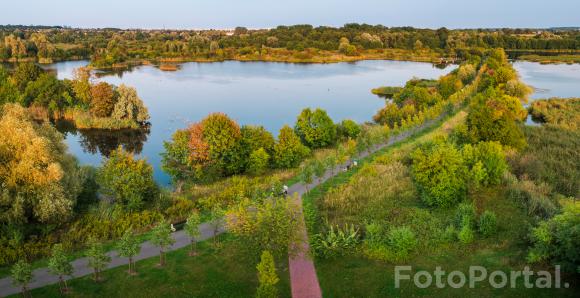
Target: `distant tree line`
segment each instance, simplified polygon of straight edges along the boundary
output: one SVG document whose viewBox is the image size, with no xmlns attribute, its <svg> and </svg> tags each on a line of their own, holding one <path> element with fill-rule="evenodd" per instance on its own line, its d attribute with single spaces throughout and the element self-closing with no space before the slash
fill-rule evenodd
<svg viewBox="0 0 580 298">
<path fill-rule="evenodd" d="M 250 30 L 239 26 L 234 31 L 216 30 L 165 30 L 77 29 L 54 27 L 0 26 L 0 60 L 36 59 L 46 61 L 91 58 L 94 66 L 107 67 L 134 59 L 200 58 L 213 59 L 232 59 L 239 55 L 265 54 L 270 49 L 281 49 L 300 52 L 307 50 L 338 51 L 347 55 L 355 55 L 359 52 L 368 50 L 395 49 L 413 50 L 428 49 L 443 54 L 461 56 L 467 48 L 502 48 L 510 50 L 580 50 L 580 32 L 576 30 L 502 29 L 471 29 L 451 30 L 444 28 L 434 29 L 421 29 L 410 27 L 387 27 L 379 25 L 347 24 L 339 28 L 307 25 L 279 26 L 273 29 Z"/>
</svg>

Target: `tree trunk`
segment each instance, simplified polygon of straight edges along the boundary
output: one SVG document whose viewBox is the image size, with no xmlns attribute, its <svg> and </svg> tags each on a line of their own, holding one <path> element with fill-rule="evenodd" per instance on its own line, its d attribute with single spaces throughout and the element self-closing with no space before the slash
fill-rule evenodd
<svg viewBox="0 0 580 298">
<path fill-rule="evenodd" d="M 63 287 L 63 283 L 64 283 L 62 275 L 59 275 L 59 288 L 61 293 L 64 293 L 65 291 L 65 289 Z"/>
<path fill-rule="evenodd" d="M 135 273 L 133 272 L 132 263 L 133 265 L 132 257 L 129 257 L 129 274 Z"/>
<path fill-rule="evenodd" d="M 164 260 L 163 251 L 161 248 L 160 253 L 160 266 L 164 266 Z"/>
<path fill-rule="evenodd" d="M 65 292 L 66 290 L 68 293 L 68 285 L 66 279 L 63 279 L 64 283 Z"/>
</svg>

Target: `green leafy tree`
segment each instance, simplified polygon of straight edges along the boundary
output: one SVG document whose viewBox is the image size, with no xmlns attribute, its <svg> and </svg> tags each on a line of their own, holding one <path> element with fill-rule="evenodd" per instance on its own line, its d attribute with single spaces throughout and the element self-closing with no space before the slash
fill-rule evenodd
<svg viewBox="0 0 580 298">
<path fill-rule="evenodd" d="M 319 160 L 314 160 L 312 164 L 313 173 L 316 178 L 317 178 L 319 183 L 321 183 L 323 177 L 326 172 L 326 166 L 324 162 Z"/>
<path fill-rule="evenodd" d="M 101 279 L 100 274 L 102 270 L 106 268 L 108 264 L 111 260 L 110 256 L 106 254 L 103 244 L 94 239 L 90 239 L 88 247 L 86 254 L 89 260 L 87 265 L 94 270 L 94 280 L 98 283 Z"/>
<path fill-rule="evenodd" d="M 340 138 L 344 139 L 353 138 L 351 139 L 356 139 L 361 132 L 361 126 L 359 126 L 355 121 L 348 119 L 344 119 L 337 127 L 337 133 Z"/>
<path fill-rule="evenodd" d="M 62 294 L 68 292 L 68 286 L 66 280 L 63 276 L 72 276 L 73 272 L 73 267 L 64 251 L 62 244 L 57 244 L 53 246 L 51 256 L 48 261 L 48 268 L 51 273 L 59 276 L 59 286 Z"/>
<path fill-rule="evenodd" d="M 466 168 L 461 153 L 454 146 L 447 143 L 440 143 L 438 144 L 432 144 L 417 149 L 412 155 L 412 174 L 422 199 L 429 206 L 449 207 L 461 200 L 465 197 L 466 183 L 465 178 Z"/>
<path fill-rule="evenodd" d="M 314 174 L 314 170 L 311 163 L 306 163 L 301 167 L 299 176 L 301 181 L 304 185 L 306 189 L 306 192 L 308 192 L 308 185 L 312 183 L 313 182 Z"/>
<path fill-rule="evenodd" d="M 201 121 L 203 142 L 208 145 L 210 163 L 223 173 L 227 175 L 241 172 L 245 165 L 244 154 L 240 154 L 242 150 L 240 141 L 242 137 L 239 125 L 225 114 L 221 113 L 212 113 Z"/>
<path fill-rule="evenodd" d="M 267 152 L 263 148 L 259 148 L 251 153 L 248 163 L 248 171 L 253 174 L 259 175 L 265 173 L 268 167 L 270 159 L 270 157 Z"/>
<path fill-rule="evenodd" d="M 257 292 L 256 297 L 261 298 L 273 298 L 278 297 L 278 291 L 275 285 L 280 281 L 277 275 L 273 255 L 267 250 L 262 252 L 261 259 L 260 263 L 257 265 L 259 285 Z"/>
<path fill-rule="evenodd" d="M 12 76 L 12 80 L 20 92 L 23 92 L 27 86 L 28 83 L 36 80 L 44 71 L 40 67 L 33 63 L 19 63 L 15 69 Z"/>
<path fill-rule="evenodd" d="M 180 191 L 182 182 L 189 178 L 194 178 L 196 175 L 196 171 L 191 162 L 190 155 L 191 154 L 189 145 L 190 139 L 190 134 L 188 130 L 177 130 L 173 135 L 171 141 L 164 141 L 164 147 L 165 151 L 161 153 L 162 159 L 162 169 L 170 175 L 176 187 L 176 191 Z"/>
<path fill-rule="evenodd" d="M 190 256 L 194 256 L 197 255 L 196 249 L 197 239 L 200 235 L 199 226 L 201 224 L 201 220 L 200 216 L 198 212 L 193 212 L 187 219 L 184 229 L 186 233 L 190 238 L 191 242 L 191 250 L 189 254 Z"/>
<path fill-rule="evenodd" d="M 138 210 L 143 207 L 144 203 L 151 201 L 158 196 L 159 190 L 153 178 L 153 168 L 143 159 L 135 159 L 133 155 L 125 151 L 120 147 L 116 150 L 112 151 L 108 159 L 104 160 L 102 165 L 97 172 L 97 181 L 101 188 L 101 192 L 106 195 L 113 197 L 118 202 L 130 210 Z"/>
<path fill-rule="evenodd" d="M 526 141 L 523 133 L 517 123 L 526 113 L 518 99 L 507 95 L 499 96 L 492 92 L 491 98 L 485 99 L 485 96 L 474 101 L 466 120 L 467 126 L 473 140 L 477 142 L 480 141 L 496 141 L 503 145 L 507 145 L 516 149 L 523 149 L 526 145 Z"/>
<path fill-rule="evenodd" d="M 277 167 L 282 168 L 289 168 L 296 167 L 309 153 L 309 149 L 301 143 L 299 138 L 290 127 L 284 126 L 280 131 L 279 137 L 277 142 L 274 147 L 274 161 Z"/>
<path fill-rule="evenodd" d="M 132 87 L 128 87 L 122 84 L 117 88 L 118 97 L 117 95 L 117 101 L 114 106 L 111 116 L 112 117 L 119 120 L 128 119 L 133 120 L 139 123 L 144 123 L 149 120 L 149 113 L 142 100 L 138 97 L 136 89 Z"/>
<path fill-rule="evenodd" d="M 150 240 L 153 245 L 159 247 L 160 253 L 160 261 L 159 266 L 165 266 L 165 249 L 175 243 L 175 239 L 171 235 L 172 231 L 171 230 L 170 225 L 164 222 L 161 222 L 152 229 L 151 236 Z"/>
<path fill-rule="evenodd" d="M 296 133 L 300 138 L 304 144 L 311 148 L 319 148 L 328 146 L 334 144 L 336 140 L 336 127 L 332 120 L 323 109 L 316 109 L 313 113 L 310 108 L 307 108 L 302 111 L 298 117 L 294 128 Z"/>
<path fill-rule="evenodd" d="M 219 245 L 219 239 L 218 235 L 219 233 L 223 228 L 225 224 L 225 220 L 224 217 L 226 212 L 225 211 L 220 205 L 216 205 L 211 208 L 211 216 L 212 220 L 210 222 L 211 228 L 212 226 L 213 235 L 212 240 L 213 238 L 213 243 L 214 247 L 218 247 Z"/>
<path fill-rule="evenodd" d="M 289 246 L 299 240 L 296 227 L 298 210 L 296 204 L 291 200 L 282 197 L 274 197 L 258 202 L 253 202 L 248 199 L 244 199 L 227 213 L 227 224 L 228 230 L 238 237 L 251 254 L 264 250 L 268 250 L 275 255 L 281 256 L 288 253 Z M 291 249 L 290 253 L 294 253 Z"/>
<path fill-rule="evenodd" d="M 331 174 L 334 175 L 335 173 L 335 169 L 337 165 L 338 161 L 337 155 L 335 153 L 331 153 L 325 157 L 324 162 L 326 168 L 331 170 Z"/>
<path fill-rule="evenodd" d="M 129 228 L 123 235 L 119 241 L 117 245 L 117 249 L 120 256 L 128 258 L 129 274 L 136 274 L 135 262 L 133 258 L 139 254 L 141 249 L 141 244 Z"/>
<path fill-rule="evenodd" d="M 32 279 L 33 275 L 32 274 L 32 268 L 30 264 L 24 261 L 20 260 L 12 268 L 11 273 L 12 281 L 15 286 L 21 286 L 22 290 L 22 294 L 26 297 L 27 293 L 27 289 L 28 285 Z"/>
</svg>

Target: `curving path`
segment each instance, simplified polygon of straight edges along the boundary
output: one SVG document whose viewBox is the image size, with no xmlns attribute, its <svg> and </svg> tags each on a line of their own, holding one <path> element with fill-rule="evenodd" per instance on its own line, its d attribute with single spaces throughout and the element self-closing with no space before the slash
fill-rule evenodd
<svg viewBox="0 0 580 298">
<path fill-rule="evenodd" d="M 292 297 L 297 298 L 317 298 L 322 296 L 313 261 L 309 252 L 309 244 L 307 232 L 303 216 L 301 216 L 299 231 L 301 238 L 301 242 L 297 244 L 297 253 L 289 257 L 289 263 Z M 308 185 L 300 183 L 295 184 L 289 188 L 289 195 L 293 195 L 302 212 L 302 201 L 301 197 L 306 191 L 306 186 L 310 190 L 342 171 L 351 162 L 347 162 L 336 167 L 333 171 L 328 170 L 323 177 Z M 373 147 L 367 152 L 361 154 L 356 158 L 363 158 L 377 151 L 407 138 L 416 132 L 424 129 L 432 125 L 442 117 L 427 122 L 421 126 L 404 132 L 390 138 L 387 142 Z M 51 274 L 46 267 L 33 270 L 33 280 L 28 286 L 29 290 L 52 284 L 58 283 L 58 277 Z M 65 278 L 67 280 L 92 274 L 93 270 L 88 267 L 88 258 L 80 258 L 72 262 L 74 271 L 73 275 Z M 13 286 L 11 277 L 0 278 L 0 297 L 19 293 L 22 288 Z M 159 249 L 148 241 L 142 244 L 141 253 L 133 259 L 137 261 L 157 256 L 159 255 Z M 189 238 L 182 230 L 172 234 L 176 242 L 165 251 L 171 251 L 188 246 L 190 242 Z M 126 265 L 129 259 L 118 256 L 117 251 L 112 251 L 107 254 L 111 256 L 111 260 L 106 269 Z M 196 240 L 201 241 L 215 236 L 210 222 L 199 225 L 201 236 Z M 225 232 L 223 228 L 217 234 Z"/>
<path fill-rule="evenodd" d="M 316 273 L 315 266 L 309 251 L 309 241 L 302 211 L 302 196 L 306 191 L 306 189 L 310 190 L 326 181 L 344 170 L 344 168 L 350 164 L 349 160 L 346 163 L 339 165 L 334 170 L 327 170 L 321 179 L 316 179 L 313 183 L 306 185 L 298 183 L 289 188 L 289 193 L 300 207 L 301 217 L 299 225 L 299 232 L 301 237 L 301 243 L 295 244 L 296 253 L 289 256 L 289 267 L 292 298 L 321 298 L 322 294 Z M 386 142 L 373 147 L 369 150 L 358 155 L 357 158 L 361 159 L 386 147 L 390 146 L 407 138 L 416 132 L 432 125 L 440 118 L 430 121 L 419 127 L 404 132 L 392 137 Z"/>
</svg>

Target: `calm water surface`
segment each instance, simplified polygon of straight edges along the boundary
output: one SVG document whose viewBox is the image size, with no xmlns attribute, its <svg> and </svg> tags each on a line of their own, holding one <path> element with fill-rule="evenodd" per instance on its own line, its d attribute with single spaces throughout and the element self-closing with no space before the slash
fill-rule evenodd
<svg viewBox="0 0 580 298">
<path fill-rule="evenodd" d="M 66 134 L 66 141 L 71 152 L 77 156 L 82 163 L 96 165 L 100 164 L 102 156 L 120 144 L 146 158 L 154 167 L 156 181 L 167 186 L 169 178 L 160 168 L 160 154 L 163 150 L 163 141 L 169 140 L 174 130 L 186 127 L 188 123 L 199 121 L 211 112 L 224 112 L 241 124 L 262 125 L 275 134 L 285 124 L 292 125 L 302 109 L 308 107 L 325 109 L 336 122 L 348 118 L 360 122 L 369 121 L 376 111 L 384 105 L 385 101 L 370 93 L 370 89 L 383 85 L 400 86 L 413 77 L 436 78 L 450 71 L 454 65 L 442 70 L 427 63 L 388 61 L 364 61 L 353 63 L 319 64 L 297 64 L 262 62 L 241 62 L 230 61 L 215 63 L 184 63 L 179 71 L 164 72 L 153 66 L 141 66 L 121 74 L 104 76 L 98 79 L 118 85 L 122 83 L 135 87 L 148 108 L 151 116 L 151 129 L 149 133 L 130 132 L 77 131 L 64 125 L 58 128 Z M 73 69 L 86 65 L 87 61 L 74 61 L 52 64 L 49 68 L 55 69 L 59 78 L 71 78 Z"/>
</svg>

